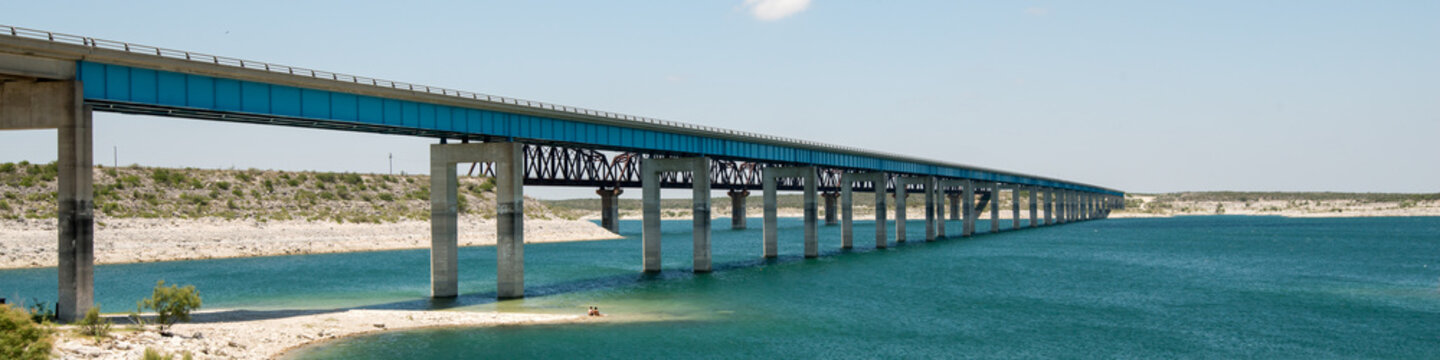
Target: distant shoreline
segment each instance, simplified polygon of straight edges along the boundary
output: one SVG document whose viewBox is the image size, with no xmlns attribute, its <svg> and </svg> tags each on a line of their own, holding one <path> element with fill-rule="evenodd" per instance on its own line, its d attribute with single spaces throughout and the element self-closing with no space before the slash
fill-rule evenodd
<svg viewBox="0 0 1440 360">
<path fill-rule="evenodd" d="M 104 226 L 96 225 L 94 251 L 97 264 L 115 264 L 307 254 L 339 253 L 429 248 L 430 242 L 430 221 L 411 220 L 389 223 L 344 223 L 297 220 L 264 222 L 202 218 L 198 219 L 106 219 Z M 56 265 L 56 233 L 54 221 L 34 220 L 0 220 L 0 233 L 5 234 L 5 241 L 0 241 L 0 269 L 52 267 Z M 616 239 L 622 238 L 589 221 L 526 219 L 525 243 L 538 243 Z M 495 244 L 496 221 L 476 216 L 461 216 L 460 221 L 459 246 L 482 246 Z"/>
</svg>

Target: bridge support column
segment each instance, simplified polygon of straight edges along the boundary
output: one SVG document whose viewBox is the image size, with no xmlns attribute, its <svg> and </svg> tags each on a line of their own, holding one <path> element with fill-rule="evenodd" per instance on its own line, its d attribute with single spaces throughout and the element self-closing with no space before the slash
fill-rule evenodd
<svg viewBox="0 0 1440 360">
<path fill-rule="evenodd" d="M 840 194 L 836 192 L 827 192 L 822 194 L 825 206 L 825 225 L 829 226 L 832 225 L 836 225 L 838 222 L 837 206 L 836 201 Z"/>
<path fill-rule="evenodd" d="M 748 190 L 731 190 L 726 193 L 731 199 L 731 209 L 732 229 L 738 230 L 747 228 L 746 217 L 746 200 L 750 194 Z"/>
<path fill-rule="evenodd" d="M 908 193 L 907 186 L 913 184 L 922 184 L 925 198 L 926 241 L 933 241 L 935 237 L 934 216 L 934 195 L 932 191 L 934 187 L 934 177 L 897 177 L 895 182 L 896 190 L 896 234 L 897 242 L 903 242 L 907 240 L 906 229 L 907 214 L 905 210 Z"/>
<path fill-rule="evenodd" d="M 93 193 L 93 133 L 92 110 L 83 104 L 82 85 L 77 81 L 0 81 L 0 130 L 57 129 L 57 257 L 58 303 L 55 310 L 57 319 L 62 322 L 71 322 L 80 319 L 93 305 L 94 234 Z M 56 70 L 55 77 L 72 78 L 74 74 L 73 62 L 53 61 L 47 69 L 27 69 L 32 70 Z M 6 70 L 13 70 L 22 74 L 32 73 L 24 68 L 36 64 L 28 61 L 5 62 Z"/>
<path fill-rule="evenodd" d="M 1029 222 L 1028 227 L 1033 228 L 1038 226 L 1038 206 L 1037 202 L 1038 196 L 1037 191 L 1038 193 L 1039 187 L 1027 187 L 1029 197 L 1028 201 L 1029 207 Z"/>
<path fill-rule="evenodd" d="M 1067 190 L 1057 190 L 1056 211 L 1056 224 L 1066 224 L 1067 208 L 1066 200 L 1067 196 Z"/>
<path fill-rule="evenodd" d="M 888 246 L 886 226 L 886 175 L 882 173 L 847 173 L 841 173 L 840 187 L 841 206 L 842 216 L 842 249 L 851 249 L 853 245 L 853 197 L 852 190 L 854 182 L 871 182 L 874 186 L 875 204 L 874 211 L 876 229 L 875 233 L 877 249 L 883 249 Z"/>
<path fill-rule="evenodd" d="M 960 199 L 961 195 L 960 191 L 955 193 L 950 193 L 945 195 L 949 198 L 950 216 L 950 220 L 961 220 L 960 202 L 961 203 Z"/>
<path fill-rule="evenodd" d="M 523 184 L 525 155 L 522 145 L 517 143 L 475 143 L 471 144 L 435 144 L 430 147 L 432 233 L 431 256 L 432 298 L 446 298 L 458 296 L 458 267 L 457 263 L 458 241 L 458 180 L 455 165 L 464 162 L 494 162 L 496 175 L 497 227 L 497 297 L 503 299 L 524 297 L 523 230 Z"/>
<path fill-rule="evenodd" d="M 618 188 L 602 188 L 595 191 L 601 198 L 601 226 L 606 229 L 614 233 L 619 233 L 618 228 L 619 207 L 618 196 L 622 194 L 624 190 Z"/>
<path fill-rule="evenodd" d="M 972 236 L 975 230 L 976 210 L 974 207 L 975 195 L 974 187 L 975 182 L 967 179 L 964 182 L 961 199 L 962 199 L 962 208 L 964 213 L 962 227 L 962 237 L 968 237 Z"/>
<path fill-rule="evenodd" d="M 816 197 L 816 191 L 818 184 L 817 169 L 811 165 L 800 167 L 765 167 L 762 171 L 762 178 L 764 193 L 764 204 L 765 208 L 763 257 L 768 258 L 778 257 L 778 237 L 776 199 L 777 178 L 783 177 L 792 178 L 801 178 L 804 182 L 804 257 L 809 258 L 818 257 L 818 243 Z"/>
<path fill-rule="evenodd" d="M 999 207 L 1000 201 L 1000 185 L 997 181 L 989 185 L 989 187 L 992 198 L 989 205 L 990 215 L 990 226 L 989 233 L 998 233 L 1000 230 Z"/>
<path fill-rule="evenodd" d="M 702 273 L 711 271 L 710 233 L 711 229 L 710 208 L 710 161 L 708 157 L 696 158 L 646 158 L 641 161 L 641 169 L 643 213 L 643 231 L 642 236 L 643 272 L 660 272 L 662 263 L 661 259 L 660 202 L 660 174 L 670 172 L 690 172 L 693 186 L 692 204 L 693 272 Z"/>
<path fill-rule="evenodd" d="M 1011 186 L 1012 200 L 1012 230 L 1021 229 L 1020 208 L 1021 186 Z"/>
<path fill-rule="evenodd" d="M 937 236 L 936 199 L 936 179 L 934 176 L 923 178 L 925 201 L 926 242 L 931 242 L 935 240 Z"/>
<path fill-rule="evenodd" d="M 907 239 L 906 232 L 908 216 L 907 211 L 907 206 L 908 194 L 905 181 L 906 177 L 898 175 L 895 179 L 895 188 L 894 192 L 895 206 L 895 235 L 897 243 L 904 243 Z"/>
<path fill-rule="evenodd" d="M 943 180 L 935 179 L 934 184 L 933 196 L 936 202 L 934 206 L 935 212 L 935 238 L 946 238 L 946 214 L 945 210 L 947 197 L 943 190 Z"/>
<path fill-rule="evenodd" d="M 1055 198 L 1055 190 L 1047 187 L 1045 190 L 1044 211 L 1045 213 L 1044 224 L 1048 226 L 1054 224 L 1055 218 L 1055 208 L 1054 204 Z"/>
</svg>

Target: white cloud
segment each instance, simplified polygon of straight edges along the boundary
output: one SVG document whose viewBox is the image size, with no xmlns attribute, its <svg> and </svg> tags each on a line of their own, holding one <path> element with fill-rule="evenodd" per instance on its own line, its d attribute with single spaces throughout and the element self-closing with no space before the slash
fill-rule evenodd
<svg viewBox="0 0 1440 360">
<path fill-rule="evenodd" d="M 1023 13 L 1034 16 L 1045 16 L 1049 14 L 1049 9 L 1044 7 L 1036 7 L 1032 6 L 1025 9 Z"/>
<path fill-rule="evenodd" d="M 810 4 L 810 0 L 744 0 L 742 7 L 748 8 L 751 15 L 760 20 L 765 21 L 773 21 L 785 18 L 803 11 L 807 9 Z"/>
</svg>

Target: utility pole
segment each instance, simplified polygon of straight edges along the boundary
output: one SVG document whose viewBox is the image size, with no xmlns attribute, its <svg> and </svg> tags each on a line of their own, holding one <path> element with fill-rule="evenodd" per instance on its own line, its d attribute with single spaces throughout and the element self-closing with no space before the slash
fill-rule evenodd
<svg viewBox="0 0 1440 360">
<path fill-rule="evenodd" d="M 389 153 L 389 174 L 393 175 L 393 153 Z"/>
<path fill-rule="evenodd" d="M 113 157 L 112 161 L 113 167 L 118 168 L 118 146 L 112 146 L 112 153 Z"/>
</svg>

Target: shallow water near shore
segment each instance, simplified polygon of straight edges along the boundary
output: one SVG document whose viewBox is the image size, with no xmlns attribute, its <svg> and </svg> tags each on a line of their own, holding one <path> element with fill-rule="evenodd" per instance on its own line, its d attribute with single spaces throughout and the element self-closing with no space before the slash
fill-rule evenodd
<svg viewBox="0 0 1440 360">
<path fill-rule="evenodd" d="M 803 260 L 799 219 L 781 219 L 780 260 L 760 261 L 760 219 L 751 219 L 752 230 L 728 230 L 728 219 L 716 219 L 712 242 L 715 273 L 690 275 L 689 222 L 665 222 L 665 273 L 641 275 L 638 221 L 621 222 L 624 240 L 526 245 L 527 299 L 493 302 L 494 250 L 486 246 L 461 250 L 462 297 L 454 301 L 428 302 L 428 252 L 420 250 L 101 266 L 96 269 L 97 301 L 126 310 L 160 278 L 200 287 L 208 308 L 282 309 L 356 307 L 393 308 L 442 308 L 579 314 L 592 304 L 611 314 L 604 323 L 396 331 L 342 340 L 296 351 L 292 358 L 520 358 L 803 357 L 807 358 L 1102 357 L 1428 358 L 1440 352 L 1440 218 L 1295 219 L 1275 217 L 1210 216 L 1155 219 L 1116 219 L 924 243 L 923 222 L 909 222 L 909 242 L 874 251 L 872 223 L 858 223 L 855 251 L 840 251 L 838 226 L 820 228 L 822 258 Z M 0 271 L 0 295 L 54 299 L 54 269 Z M 947 230 L 955 234 L 960 222 L 950 221 Z"/>
</svg>

